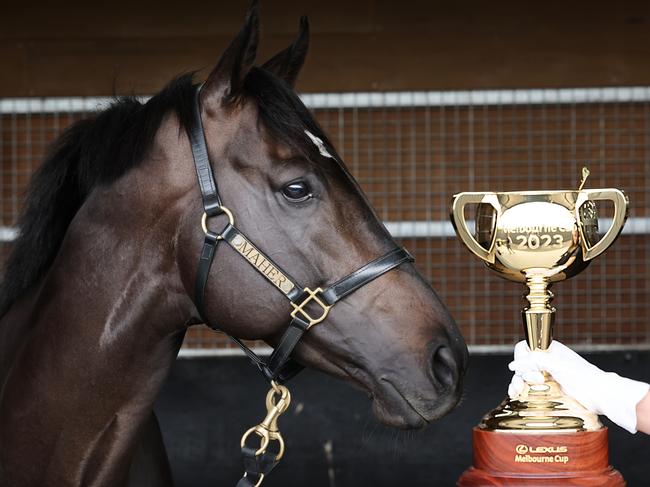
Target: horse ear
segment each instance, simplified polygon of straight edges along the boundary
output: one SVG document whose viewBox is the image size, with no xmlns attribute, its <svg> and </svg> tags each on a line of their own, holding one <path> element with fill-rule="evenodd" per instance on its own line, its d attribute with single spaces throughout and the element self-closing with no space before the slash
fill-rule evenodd
<svg viewBox="0 0 650 487">
<path fill-rule="evenodd" d="M 287 48 L 277 54 L 265 63 L 262 68 L 272 73 L 285 80 L 289 85 L 294 86 L 299 73 L 305 61 L 309 46 L 309 25 L 307 17 L 303 16 L 300 20 L 300 27 L 298 36 L 294 42 Z"/>
<path fill-rule="evenodd" d="M 259 38 L 259 21 L 258 0 L 253 0 L 248 11 L 244 24 L 239 32 L 224 52 L 202 88 L 202 100 L 215 96 L 227 102 L 233 101 L 242 90 L 245 78 L 255 62 Z"/>
</svg>

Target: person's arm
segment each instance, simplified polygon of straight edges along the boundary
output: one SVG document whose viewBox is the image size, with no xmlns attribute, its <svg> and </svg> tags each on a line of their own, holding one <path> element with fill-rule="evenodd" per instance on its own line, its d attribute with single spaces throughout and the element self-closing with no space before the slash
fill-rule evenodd
<svg viewBox="0 0 650 487">
<path fill-rule="evenodd" d="M 522 392 L 525 381 L 531 384 L 545 381 L 541 371 L 547 371 L 559 383 L 566 394 L 575 399 L 591 412 L 604 415 L 616 424 L 632 433 L 638 430 L 650 435 L 650 400 L 649 396 L 650 384 L 622 377 L 615 373 L 603 371 L 587 361 L 575 352 L 557 341 L 553 341 L 548 350 L 531 352 L 525 342 L 518 343 L 515 348 L 515 359 L 508 367 L 515 372 L 509 388 L 509 394 L 513 397 Z"/>
<path fill-rule="evenodd" d="M 650 392 L 645 395 L 645 396 L 637 405 L 636 409 L 637 417 L 637 430 L 650 435 Z"/>
</svg>

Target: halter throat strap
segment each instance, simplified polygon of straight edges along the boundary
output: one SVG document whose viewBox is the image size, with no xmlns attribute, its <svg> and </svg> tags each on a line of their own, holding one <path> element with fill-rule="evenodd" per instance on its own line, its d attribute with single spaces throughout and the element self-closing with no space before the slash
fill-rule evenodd
<svg viewBox="0 0 650 487">
<path fill-rule="evenodd" d="M 291 319 L 287 328 L 267 362 L 256 354 L 239 339 L 229 336 L 245 353 L 269 381 L 284 382 L 301 370 L 302 366 L 291 359 L 292 352 L 306 331 L 326 319 L 331 307 L 361 287 L 405 262 L 412 262 L 413 258 L 405 249 L 396 248 L 367 264 L 324 289 L 312 289 L 298 285 L 297 281 L 247 238 L 235 225 L 234 216 L 222 203 L 209 159 L 201 117 L 199 85 L 195 94 L 193 123 L 188 132 L 204 210 L 203 227 L 205 234 L 204 243 L 199 259 L 195 281 L 194 302 L 203 321 L 213 329 L 218 329 L 205 319 L 205 302 L 206 288 L 218 244 L 223 240 L 288 299 L 292 307 Z M 223 230 L 216 232 L 208 228 L 207 219 L 225 213 L 229 221 Z"/>
</svg>

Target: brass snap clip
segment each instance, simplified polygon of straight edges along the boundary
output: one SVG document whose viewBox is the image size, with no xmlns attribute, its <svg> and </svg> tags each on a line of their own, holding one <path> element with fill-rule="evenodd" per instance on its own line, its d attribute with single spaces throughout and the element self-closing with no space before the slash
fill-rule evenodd
<svg viewBox="0 0 650 487">
<path fill-rule="evenodd" d="M 289 390 L 284 386 L 272 381 L 272 388 L 267 392 L 266 401 L 267 415 L 261 423 L 245 432 L 241 440 L 241 447 L 244 447 L 249 436 L 254 433 L 261 438 L 260 446 L 254 454 L 258 456 L 265 453 L 271 441 L 277 441 L 279 445 L 279 450 L 276 456 L 276 461 L 280 460 L 284 454 L 285 449 L 285 445 L 277 424 L 278 418 L 289 408 L 291 397 Z"/>
</svg>

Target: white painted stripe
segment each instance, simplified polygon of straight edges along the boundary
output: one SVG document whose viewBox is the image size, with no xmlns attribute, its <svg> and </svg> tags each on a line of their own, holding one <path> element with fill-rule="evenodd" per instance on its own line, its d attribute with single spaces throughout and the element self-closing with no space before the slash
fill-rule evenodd
<svg viewBox="0 0 650 487">
<path fill-rule="evenodd" d="M 399 221 L 395 222 L 385 222 L 386 227 L 393 237 L 398 238 L 452 238 L 456 236 L 455 232 L 451 223 L 444 221 Z M 641 235 L 650 234 L 650 217 L 628 218 L 622 233 L 625 235 Z M 17 229 L 13 227 L 0 227 L 0 242 L 11 242 L 18 236 Z M 602 234 L 611 224 L 611 219 L 605 218 L 599 219 L 599 226 Z M 473 232 L 473 222 L 468 222 L 469 229 Z"/>
<path fill-rule="evenodd" d="M 446 221 L 396 221 L 394 222 L 384 222 L 384 224 L 393 237 L 398 238 L 411 238 L 434 237 L 444 237 L 446 238 L 455 237 L 455 232 L 451 223 Z"/>
<path fill-rule="evenodd" d="M 178 355 L 179 358 L 191 358 L 214 357 L 234 357 L 245 356 L 244 352 L 238 348 L 181 348 L 181 349 Z M 255 347 L 251 349 L 258 355 L 262 357 L 270 356 L 273 350 L 269 347 Z"/>
<path fill-rule="evenodd" d="M 18 235 L 17 228 L 14 227 L 0 226 L 0 242 L 10 242 L 16 239 Z"/>
<path fill-rule="evenodd" d="M 645 102 L 650 101 L 650 87 L 604 87 L 598 88 L 526 89 L 504 90 L 431 91 L 377 92 L 316 93 L 301 94 L 301 98 L 308 107 L 314 109 L 339 108 L 404 107 L 488 105 L 582 104 L 587 103 L 608 103 Z M 106 107 L 113 101 L 114 97 L 54 97 L 50 98 L 10 98 L 0 99 L 0 114 L 51 113 L 81 113 L 95 111 Z M 137 98 L 144 102 L 150 98 L 145 96 Z"/>
<path fill-rule="evenodd" d="M 637 217 L 633 218 L 628 218 L 622 231 L 622 234 L 627 235 L 642 235 L 650 233 L 650 217 Z M 603 218 L 599 220 L 599 228 L 601 232 L 604 231 L 610 227 L 612 220 L 608 218 Z"/>
<path fill-rule="evenodd" d="M 604 87 L 598 88 L 487 90 L 396 92 L 363 92 L 303 94 L 301 98 L 307 106 L 314 109 L 325 108 L 407 107 L 438 106 L 493 105 L 567 104 L 628 102 L 642 102 L 650 100 L 650 87 Z"/>
<path fill-rule="evenodd" d="M 116 98 L 111 97 L 54 97 L 50 98 L 10 98 L 0 99 L 0 113 L 5 114 L 23 114 L 32 113 L 36 114 L 45 113 L 81 113 L 98 111 L 108 107 Z M 140 100 L 146 101 L 149 97 L 139 97 Z"/>
<path fill-rule="evenodd" d="M 399 221 L 395 222 L 385 222 L 385 225 L 391 234 L 396 238 L 451 238 L 456 236 L 455 232 L 451 223 L 446 221 Z M 628 218 L 623 229 L 623 235 L 644 235 L 650 233 L 650 217 Z M 603 218 L 599 220 L 599 228 L 602 234 L 611 226 L 612 220 L 609 218 Z M 468 226 L 471 232 L 473 232 L 473 222 L 468 222 Z"/>
<path fill-rule="evenodd" d="M 567 344 L 571 348 L 577 352 L 581 353 L 602 352 L 614 352 L 637 351 L 650 351 L 650 343 L 637 343 L 633 344 Z M 468 347 L 470 354 L 479 355 L 504 354 L 512 355 L 514 350 L 514 345 L 469 345 Z"/>
<path fill-rule="evenodd" d="M 569 345 L 572 349 L 579 353 L 602 352 L 650 351 L 650 343 L 643 343 L 639 344 L 583 344 Z M 244 352 L 239 349 L 233 348 L 182 348 L 177 358 L 184 359 L 218 357 L 245 357 Z M 469 353 L 473 355 L 495 355 L 499 354 L 511 355 L 514 349 L 514 345 L 468 345 Z M 273 350 L 269 347 L 256 347 L 251 349 L 262 358 L 270 355 Z"/>
</svg>

